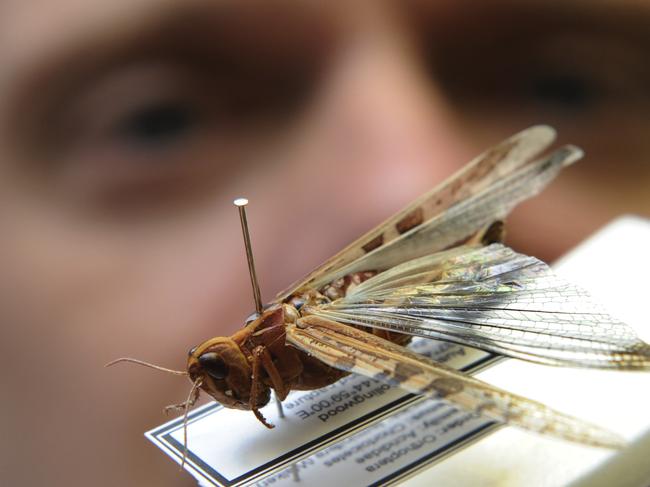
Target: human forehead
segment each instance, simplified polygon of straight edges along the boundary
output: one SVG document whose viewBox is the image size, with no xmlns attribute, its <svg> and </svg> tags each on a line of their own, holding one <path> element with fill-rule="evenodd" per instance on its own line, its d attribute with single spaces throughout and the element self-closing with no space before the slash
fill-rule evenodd
<svg viewBox="0 0 650 487">
<path fill-rule="evenodd" d="M 1 8 L 2 16 L 2 34 L 3 41 L 1 49 L 6 53 L 26 54 L 33 52 L 42 51 L 44 55 L 65 47 L 70 43 L 77 43 L 87 38 L 96 37 L 99 33 L 116 35 L 143 24 L 151 17 L 154 11 L 158 17 L 173 7 L 173 0 L 139 0 L 133 3 L 126 0 L 116 0 L 109 2 L 74 0 L 54 0 L 47 2 L 8 0 Z"/>
<path fill-rule="evenodd" d="M 198 24 L 197 28 L 201 28 L 201 21 L 218 23 L 220 16 L 230 22 L 234 16 L 259 17 L 260 23 L 274 23 L 264 16 L 277 11 L 276 21 L 291 16 L 321 15 L 335 9 L 322 7 L 310 2 L 299 0 L 275 0 L 272 4 L 258 0 L 239 2 L 231 0 L 114 0 L 110 2 L 75 0 L 52 0 L 47 2 L 12 0 L 5 0 L 0 7 L 0 52 L 6 64 L 15 69 L 23 67 L 30 68 L 29 63 L 35 61 L 44 62 L 59 58 L 71 51 L 77 51 L 87 45 L 96 49 L 98 57 L 103 54 L 103 49 L 114 49 L 124 43 L 141 41 L 143 35 L 165 32 L 180 24 Z"/>
<path fill-rule="evenodd" d="M 394 13 L 424 14 L 423 22 L 434 21 L 436 17 L 443 19 L 449 14 L 460 14 L 471 17 L 473 11 L 506 8 L 518 9 L 524 7 L 547 10 L 559 8 L 574 11 L 592 11 L 602 7 L 624 10 L 630 8 L 648 10 L 650 1 L 636 2 L 632 0 L 597 0 L 590 2 L 578 0 L 569 0 L 558 5 L 537 0 L 518 1 L 490 0 L 478 3 L 468 0 L 437 0 L 359 1 L 343 6 L 336 2 L 314 2 L 303 0 L 276 0 L 269 2 L 258 0 L 235 1 L 231 0 L 114 0 L 110 2 L 79 0 L 51 0 L 47 2 L 16 0 L 4 0 L 0 6 L 1 40 L 0 50 L 5 60 L 16 54 L 14 62 L 30 58 L 30 54 L 48 57 L 67 47 L 104 36 L 107 43 L 151 29 L 170 24 L 188 14 L 203 15 L 207 13 L 217 14 L 221 11 L 236 11 L 249 16 L 264 9 L 277 12 L 276 21 L 290 13 L 300 15 L 314 14 L 327 17 L 328 21 L 336 19 L 348 25 L 355 24 L 353 17 L 366 15 L 372 11 L 383 10 Z"/>
<path fill-rule="evenodd" d="M 160 21 L 187 13 L 206 14 L 216 12 L 241 11 L 249 14 L 266 10 L 276 10 L 281 15 L 293 11 L 304 14 L 311 12 L 323 13 L 343 10 L 342 9 L 304 0 L 274 0 L 270 3 L 259 0 L 246 0 L 242 1 L 230 0 L 112 0 L 112 2 L 75 0 L 51 0 L 47 2 L 12 0 L 3 0 L 0 10 L 2 17 L 3 36 L 7 39 L 18 38 L 29 39 L 34 45 L 46 40 L 73 38 L 78 35 L 94 35 L 106 29 L 117 32 L 127 32 L 132 29 L 146 27 Z"/>
</svg>

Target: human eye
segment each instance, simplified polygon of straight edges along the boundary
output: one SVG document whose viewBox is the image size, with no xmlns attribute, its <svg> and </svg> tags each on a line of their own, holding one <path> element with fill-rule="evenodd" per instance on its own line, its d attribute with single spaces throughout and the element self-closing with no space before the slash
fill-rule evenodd
<svg viewBox="0 0 650 487">
<path fill-rule="evenodd" d="M 92 150 L 103 156 L 111 155 L 116 157 L 115 163 L 130 164 L 133 158 L 139 159 L 151 156 L 159 159 L 173 152 L 174 148 L 188 142 L 206 120 L 209 107 L 199 84 L 188 75 L 172 66 L 139 66 L 135 65 L 118 69 L 104 78 L 93 82 L 86 92 L 76 96 L 59 119 L 59 125 L 66 130 L 58 134 L 61 138 L 60 145 L 68 155 L 87 155 Z"/>
<path fill-rule="evenodd" d="M 112 138 L 118 143 L 136 150 L 151 150 L 155 151 L 169 147 L 181 141 L 190 135 L 200 122 L 198 109 L 191 101 L 180 99 L 170 98 L 152 101 L 134 107 L 128 111 L 118 116 L 107 135 Z"/>
<path fill-rule="evenodd" d="M 153 207 L 163 200 L 168 203 L 184 198 L 201 187 L 198 182 L 212 181 L 223 161 L 209 158 L 210 153 L 219 142 L 219 131 L 215 130 L 218 109 L 205 77 L 173 64 L 136 63 L 116 67 L 99 77 L 84 83 L 79 91 L 65 98 L 65 106 L 59 107 L 50 120 L 50 142 L 40 161 L 49 174 L 48 184 L 79 209 L 86 211 L 112 211 L 116 208 L 129 209 L 145 206 Z"/>
<path fill-rule="evenodd" d="M 28 77 L 33 84 L 19 91 L 11 110 L 20 123 L 16 124 L 22 160 L 20 169 L 42 186 L 38 193 L 81 212 L 103 212 L 120 216 L 131 210 L 165 208 L 219 193 L 234 177 L 243 177 L 280 157 L 271 157 L 271 152 L 282 148 L 314 98 L 321 75 L 334 49 L 337 29 L 334 20 L 321 18 L 319 11 L 269 8 L 260 12 L 233 5 L 188 11 L 156 22 L 154 26 L 116 40 L 99 36 L 91 46 L 71 47 Z"/>
<path fill-rule="evenodd" d="M 627 106 L 634 109 L 635 102 L 647 99 L 648 93 L 644 87 L 643 58 L 639 55 L 636 60 L 629 49 L 614 42 L 597 50 L 594 45 L 603 44 L 592 39 L 580 39 L 577 35 L 558 39 L 540 39 L 538 45 L 494 45 L 488 55 L 491 62 L 482 59 L 471 63 L 466 69 L 471 76 L 458 77 L 452 72 L 460 66 L 449 66 L 449 79 L 445 80 L 445 73 L 440 73 L 445 85 L 452 98 L 460 103 L 472 101 L 479 104 L 499 103 L 504 108 L 511 106 L 519 110 L 539 109 L 553 111 L 562 116 L 595 116 L 604 109 Z"/>
<path fill-rule="evenodd" d="M 208 52 L 160 62 L 140 61 L 118 64 L 80 83 L 80 88 L 70 89 L 39 123 L 41 129 L 34 138 L 42 150 L 32 158 L 47 175 L 48 185 L 77 210 L 106 212 L 121 216 L 125 211 L 166 209 L 171 204 L 193 202 L 226 186 L 229 178 L 252 169 L 268 144 L 272 145 L 295 123 L 311 97 L 313 74 L 311 68 L 290 60 L 273 68 L 258 64 L 254 57 L 234 67 L 221 55 Z"/>
<path fill-rule="evenodd" d="M 507 11 L 500 10 L 475 16 L 473 21 L 460 22 L 457 28 L 464 35 L 433 37 L 428 54 L 432 75 L 462 118 L 510 122 L 512 126 L 543 121 L 556 125 L 561 131 L 567 126 L 571 133 L 581 130 L 588 134 L 611 129 L 611 117 L 620 117 L 634 124 L 642 123 L 650 103 L 650 74 L 647 55 L 650 39 L 645 35 L 647 22 L 621 19 L 614 15 L 609 19 L 583 12 L 572 13 L 549 9 L 519 10 L 514 6 Z"/>
<path fill-rule="evenodd" d="M 164 158 L 166 154 L 172 153 L 174 148 L 187 142 L 196 132 L 200 131 L 209 108 L 199 87 L 189 78 L 169 67 L 134 66 L 120 69 L 94 84 L 86 93 L 79 95 L 67 109 L 59 123 L 65 128 L 60 144 L 68 156 L 91 156 L 91 151 L 96 151 L 95 156 L 112 156 L 116 158 L 115 163 L 129 164 L 135 160 L 149 157 Z"/>
</svg>

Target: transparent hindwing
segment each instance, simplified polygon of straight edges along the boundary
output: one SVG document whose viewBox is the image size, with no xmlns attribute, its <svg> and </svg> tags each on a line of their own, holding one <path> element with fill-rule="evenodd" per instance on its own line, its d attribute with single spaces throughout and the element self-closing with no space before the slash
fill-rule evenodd
<svg viewBox="0 0 650 487">
<path fill-rule="evenodd" d="M 517 253 L 500 243 L 487 246 L 460 246 L 403 263 L 377 275 L 349 291 L 345 297 L 323 305 L 306 309 L 305 313 L 347 324 L 366 326 L 454 342 L 518 358 L 546 364 L 619 369 L 650 369 L 650 346 L 639 339 L 633 329 L 611 316 L 583 290 L 558 276 L 544 263 L 536 258 Z"/>
</svg>

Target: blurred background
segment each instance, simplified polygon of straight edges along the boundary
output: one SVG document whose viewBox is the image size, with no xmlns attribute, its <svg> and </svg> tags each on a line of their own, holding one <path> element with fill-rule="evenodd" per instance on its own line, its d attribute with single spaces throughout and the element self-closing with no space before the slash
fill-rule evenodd
<svg viewBox="0 0 650 487">
<path fill-rule="evenodd" d="M 583 146 L 587 157 L 563 173 L 544 194 L 518 208 L 508 221 L 508 244 L 550 261 L 623 212 L 650 216 L 650 27 L 650 3 L 642 1 L 396 1 L 317 2 L 303 1 L 115 0 L 108 2 L 73 0 L 3 0 L 0 4 L 0 366 L 2 377 L 0 473 L 4 485 L 190 486 L 194 482 L 143 438 L 143 432 L 164 421 L 163 406 L 183 401 L 190 385 L 184 379 L 137 367 L 102 368 L 108 360 L 129 355 L 177 369 L 184 367 L 187 350 L 208 337 L 233 333 L 254 308 L 234 197 L 247 195 L 252 239 L 263 296 L 266 300 L 348 243 L 454 172 L 487 147 L 532 124 L 547 123 L 558 129 L 560 142 Z"/>
</svg>

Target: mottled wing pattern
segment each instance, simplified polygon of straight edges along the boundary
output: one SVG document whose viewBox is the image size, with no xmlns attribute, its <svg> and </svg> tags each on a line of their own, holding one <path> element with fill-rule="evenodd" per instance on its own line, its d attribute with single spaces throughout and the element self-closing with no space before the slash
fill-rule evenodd
<svg viewBox="0 0 650 487">
<path fill-rule="evenodd" d="M 517 204 L 537 194 L 556 177 L 562 168 L 578 159 L 582 156 L 582 151 L 576 147 L 566 146 L 547 157 L 528 164 L 494 182 L 483 190 L 459 202 L 420 226 L 414 228 L 397 239 L 377 249 L 338 269 L 335 273 L 314 280 L 313 284 L 318 287 L 342 276 L 355 272 L 368 270 L 383 271 L 411 259 L 445 249 L 462 242 L 470 236 L 496 221 L 504 219 Z"/>
<path fill-rule="evenodd" d="M 535 258 L 520 254 L 501 244 L 493 244 L 487 247 L 461 246 L 410 261 L 383 272 L 348 291 L 346 296 L 331 303 L 303 310 L 303 314 L 311 314 L 343 323 L 373 327 L 455 342 L 518 358 L 546 364 L 601 368 L 632 369 L 650 369 L 650 346 L 639 339 L 630 327 L 607 314 L 585 291 L 557 276 L 546 264 Z"/>
<path fill-rule="evenodd" d="M 541 190 L 543 186 L 535 183 L 535 187 L 518 195 L 504 193 L 498 208 L 485 206 L 480 218 L 456 219 L 459 212 L 466 213 L 474 205 L 467 203 L 460 209 L 459 204 L 475 198 L 492 190 L 493 185 L 503 180 L 542 153 L 555 140 L 555 131 L 547 126 L 534 126 L 513 136 L 479 156 L 444 183 L 419 198 L 407 207 L 352 243 L 302 279 L 277 295 L 279 300 L 302 290 L 319 287 L 349 272 L 349 266 L 367 255 L 373 255 L 372 262 L 385 261 L 387 254 L 393 255 L 393 261 L 402 262 L 408 258 L 400 255 L 401 242 L 406 242 L 412 258 L 414 249 L 420 249 L 432 233 L 449 235 L 449 245 L 473 235 L 485 225 L 503 217 L 517 203 Z M 579 150 L 566 147 L 562 155 L 565 164 L 580 157 Z M 421 234 L 416 230 L 427 227 L 429 231 Z M 390 251 L 378 253 L 390 245 Z M 428 254 L 433 250 L 429 241 Z M 482 199 L 479 204 L 486 205 Z M 557 171 L 548 173 L 555 175 Z"/>
<path fill-rule="evenodd" d="M 508 392 L 466 375 L 420 355 L 411 352 L 405 348 L 362 331 L 338 323 L 314 316 L 310 316 L 299 320 L 297 325 L 290 325 L 287 330 L 288 342 L 333 367 L 374 378 L 402 388 L 411 392 L 443 399 L 467 411 L 474 412 L 501 422 L 536 432 L 583 444 L 612 448 L 621 447 L 624 442 L 620 437 L 599 427 L 553 410 L 539 403 Z"/>
</svg>

